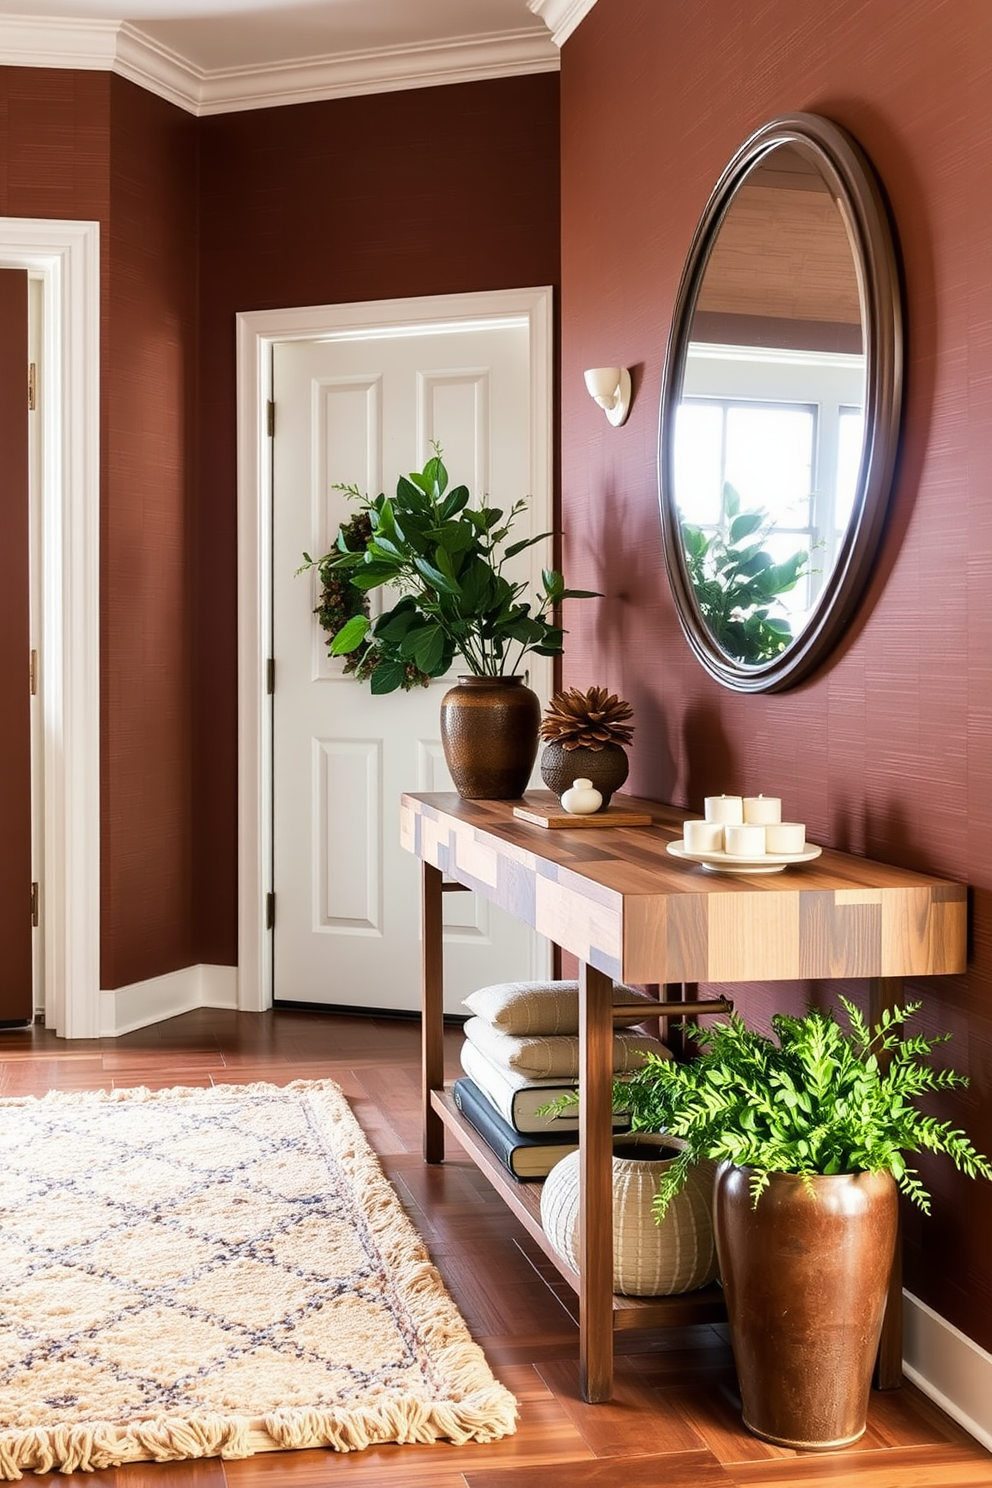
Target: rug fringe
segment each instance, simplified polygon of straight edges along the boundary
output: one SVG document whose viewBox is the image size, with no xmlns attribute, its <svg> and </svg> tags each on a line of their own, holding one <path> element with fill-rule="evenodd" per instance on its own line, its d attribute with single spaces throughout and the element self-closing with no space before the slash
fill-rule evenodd
<svg viewBox="0 0 992 1488">
<path fill-rule="evenodd" d="M 236 1418 L 204 1417 L 187 1421 L 165 1420 L 136 1424 L 124 1429 L 105 1422 L 49 1430 L 37 1429 L 0 1433 L 0 1476 L 7 1480 L 21 1480 L 24 1468 L 38 1473 L 92 1471 L 141 1460 L 162 1461 L 211 1456 L 240 1457 L 251 1455 L 253 1449 L 249 1444 L 250 1423 Z"/>
<path fill-rule="evenodd" d="M 282 1449 L 329 1447 L 341 1452 L 360 1450 L 377 1443 L 430 1444 L 442 1439 L 461 1446 L 471 1441 L 488 1442 L 510 1433 L 515 1429 L 516 1403 L 512 1402 L 512 1414 L 501 1423 L 499 1413 L 505 1409 L 506 1392 L 498 1388 L 477 1399 L 427 1404 L 423 1402 L 388 1402 L 377 1408 L 360 1408 L 347 1412 L 330 1412 L 295 1410 L 274 1413 L 265 1418 L 265 1430 Z"/>
<path fill-rule="evenodd" d="M 0 1477 L 7 1481 L 21 1481 L 24 1472 L 91 1472 L 138 1461 L 163 1462 L 216 1456 L 229 1460 L 246 1458 L 259 1450 L 259 1436 L 266 1437 L 265 1450 L 292 1450 L 322 1448 L 343 1452 L 360 1451 L 377 1444 L 432 1444 L 444 1439 L 454 1445 L 493 1441 L 516 1430 L 516 1401 L 500 1386 L 459 1402 L 384 1402 L 379 1407 L 337 1411 L 290 1409 L 273 1413 L 258 1421 L 235 1417 L 206 1416 L 152 1420 L 122 1430 L 110 1423 L 46 1430 L 36 1429 L 0 1432 Z"/>
</svg>

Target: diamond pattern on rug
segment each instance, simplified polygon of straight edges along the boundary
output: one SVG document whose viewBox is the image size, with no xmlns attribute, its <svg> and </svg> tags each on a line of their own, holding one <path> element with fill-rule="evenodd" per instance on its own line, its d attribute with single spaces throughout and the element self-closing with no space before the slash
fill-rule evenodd
<svg viewBox="0 0 992 1488">
<path fill-rule="evenodd" d="M 514 1429 L 515 1403 L 488 1370 L 336 1085 L 320 1081 L 204 1090 L 130 1091 L 0 1101 L 0 1268 L 4 1302 L 0 1339 L 0 1475 L 14 1479 L 22 1468 L 99 1467 L 130 1460 L 216 1454 L 238 1456 L 273 1447 L 326 1445 L 345 1451 L 379 1441 L 490 1440 Z"/>
</svg>

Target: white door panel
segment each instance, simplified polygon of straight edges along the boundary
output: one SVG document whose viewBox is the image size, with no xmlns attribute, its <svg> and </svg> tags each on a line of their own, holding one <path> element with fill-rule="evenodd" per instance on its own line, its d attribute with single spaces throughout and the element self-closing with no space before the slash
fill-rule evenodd
<svg viewBox="0 0 992 1488">
<path fill-rule="evenodd" d="M 438 705 L 451 680 L 377 698 L 326 653 L 326 643 L 312 612 L 318 597 L 316 574 L 294 576 L 304 553 L 325 553 L 354 506 L 333 485 L 351 483 L 372 494 L 393 488 L 398 475 L 423 467 L 435 438 L 441 443 L 452 484 L 463 483 L 505 508 L 522 495 L 531 499 L 514 537 L 550 527 L 550 492 L 530 491 L 530 349 L 527 323 L 521 321 L 414 334 L 276 343 L 273 349 L 273 390 L 276 409 L 273 448 L 273 649 L 276 683 L 273 705 L 274 998 L 353 1007 L 416 1010 L 420 1002 L 419 864 L 399 847 L 399 797 L 404 790 L 452 790 L 439 739 Z M 462 1013 L 461 998 L 486 982 L 548 973 L 549 947 L 513 919 L 468 893 L 444 896 L 446 1010 Z M 517 559 L 520 577 L 529 577 L 551 560 L 543 545 Z M 529 682 L 545 700 L 551 685 L 550 662 L 538 658 Z"/>
</svg>

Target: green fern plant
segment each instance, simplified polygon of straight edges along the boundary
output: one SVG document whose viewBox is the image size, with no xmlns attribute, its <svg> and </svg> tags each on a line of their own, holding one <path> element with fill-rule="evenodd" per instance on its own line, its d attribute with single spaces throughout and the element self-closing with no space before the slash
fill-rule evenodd
<svg viewBox="0 0 992 1488">
<path fill-rule="evenodd" d="M 647 1065 L 615 1087 L 613 1101 L 631 1112 L 632 1130 L 663 1130 L 684 1140 L 686 1146 L 662 1179 L 654 1205 L 660 1221 L 697 1161 L 726 1161 L 750 1169 L 752 1198 L 756 1204 L 773 1173 L 791 1173 L 808 1180 L 814 1175 L 890 1171 L 902 1193 L 929 1214 L 930 1197 L 905 1155 L 926 1150 L 947 1155 L 967 1176 L 992 1179 L 992 1165 L 974 1147 L 963 1132 L 919 1110 L 915 1100 L 923 1094 L 968 1085 L 968 1079 L 952 1070 L 930 1067 L 931 1052 L 950 1035 L 901 1037 L 901 1029 L 921 1004 L 887 1010 L 873 1032 L 853 1003 L 841 998 L 849 1027 L 843 1028 L 832 1013 L 811 1008 L 802 1018 L 779 1014 L 772 1018 L 775 1039 L 751 1030 L 736 1013 L 706 1029 L 687 1024 L 685 1031 L 700 1047 L 699 1056 L 682 1063 L 649 1055 Z"/>
</svg>

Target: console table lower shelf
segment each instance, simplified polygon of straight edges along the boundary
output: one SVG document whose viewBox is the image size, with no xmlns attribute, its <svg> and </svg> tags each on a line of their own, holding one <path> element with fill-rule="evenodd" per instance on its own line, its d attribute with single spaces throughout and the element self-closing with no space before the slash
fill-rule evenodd
<svg viewBox="0 0 992 1488">
<path fill-rule="evenodd" d="M 432 1091 L 431 1103 L 444 1125 L 457 1139 L 472 1160 L 497 1190 L 510 1210 L 571 1287 L 579 1293 L 580 1276 L 551 1246 L 541 1224 L 540 1211 L 541 1182 L 519 1182 L 509 1173 L 496 1154 L 458 1110 L 450 1089 Z M 716 1283 L 694 1291 L 667 1296 L 641 1298 L 613 1295 L 613 1331 L 655 1328 L 726 1321 L 726 1310 L 722 1288 Z"/>
</svg>

